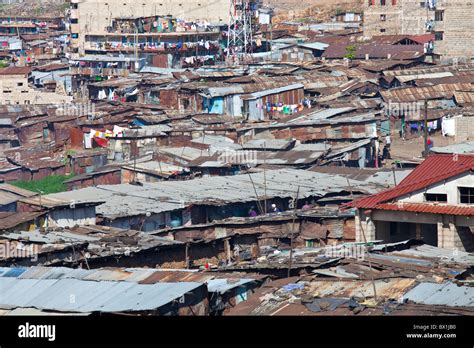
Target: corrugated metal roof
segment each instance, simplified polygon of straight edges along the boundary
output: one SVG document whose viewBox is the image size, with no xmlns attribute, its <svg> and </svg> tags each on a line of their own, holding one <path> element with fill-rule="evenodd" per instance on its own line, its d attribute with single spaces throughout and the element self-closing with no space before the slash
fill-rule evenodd
<svg viewBox="0 0 474 348">
<path fill-rule="evenodd" d="M 372 140 L 371 137 L 367 139 L 363 139 L 359 141 L 339 149 L 335 149 L 325 156 L 325 158 L 330 159 L 344 154 L 348 152 L 352 152 L 353 151 L 369 144 L 373 141 Z"/>
<path fill-rule="evenodd" d="M 275 150 L 287 150 L 290 146 L 294 144 L 295 140 L 277 139 L 252 139 L 243 144 L 242 146 L 244 149 Z"/>
<path fill-rule="evenodd" d="M 316 42 L 312 42 L 308 43 L 304 43 L 298 44 L 299 47 L 308 48 L 314 50 L 320 50 L 322 51 L 326 49 L 329 45 L 324 43 Z"/>
<path fill-rule="evenodd" d="M 413 80 L 426 79 L 433 79 L 438 78 L 451 77 L 455 75 L 451 72 L 447 71 L 445 72 L 438 72 L 421 74 L 405 75 L 397 76 L 397 78 L 400 82 L 405 83 Z"/>
<path fill-rule="evenodd" d="M 459 143 L 446 146 L 442 147 L 435 147 L 431 148 L 431 152 L 436 153 L 460 154 L 474 154 L 474 141 L 468 141 L 470 142 Z"/>
<path fill-rule="evenodd" d="M 435 283 L 422 283 L 417 286 L 405 294 L 402 299 L 418 303 L 430 305 L 441 305 L 457 307 L 474 307 L 474 287 L 460 286 L 450 282 L 446 282 L 441 284 Z"/>
<path fill-rule="evenodd" d="M 315 111 L 305 115 L 297 117 L 287 122 L 288 123 L 296 123 L 302 121 L 307 121 L 326 120 L 336 116 L 356 110 L 356 108 L 354 107 L 344 107 L 340 108 L 332 108 L 320 110 Z"/>
<path fill-rule="evenodd" d="M 474 89 L 474 86 L 470 83 L 453 83 L 451 84 L 442 84 L 426 87 L 414 87 L 398 88 L 382 91 L 381 94 L 385 102 L 419 102 L 428 99 L 449 99 L 453 97 L 455 91 L 469 91 Z"/>
<path fill-rule="evenodd" d="M 367 43 L 363 44 L 359 44 L 355 45 L 355 57 L 358 59 L 365 59 L 367 54 L 371 58 L 388 58 L 398 60 L 410 60 L 419 58 L 425 55 L 424 49 L 424 45 L 396 45 L 386 44 Z M 342 59 L 347 53 L 347 43 L 334 43 L 328 46 L 322 56 L 329 59 Z"/>
<path fill-rule="evenodd" d="M 466 91 L 455 91 L 454 93 L 454 97 L 457 104 L 469 104 L 474 103 L 474 92 Z"/>
<path fill-rule="evenodd" d="M 364 296 L 363 297 L 369 298 L 374 296 L 373 285 L 372 281 L 358 280 L 349 280 L 323 281 L 315 280 L 309 283 L 313 293 L 317 293 L 319 297 L 342 297 L 347 298 Z M 416 284 L 416 280 L 412 279 L 390 278 L 392 279 L 375 280 L 375 284 L 377 296 L 381 298 L 398 300 L 411 288 Z"/>
<path fill-rule="evenodd" d="M 256 281 L 253 279 L 238 279 L 234 280 L 224 279 L 212 279 L 207 282 L 208 286 L 208 291 L 211 292 L 217 292 L 221 294 L 223 294 L 230 290 L 244 285 Z"/>
<path fill-rule="evenodd" d="M 394 255 L 413 256 L 419 258 L 433 258 L 438 259 L 439 262 L 444 263 L 452 263 L 452 262 L 465 264 L 468 265 L 474 265 L 474 254 L 458 250 L 453 252 L 452 250 L 437 247 L 426 244 L 417 246 L 407 249 L 394 251 L 390 253 Z"/>
<path fill-rule="evenodd" d="M 0 316 L 86 316 L 92 314 L 87 312 L 82 313 L 62 312 L 63 313 L 56 312 L 52 312 L 44 311 L 34 308 L 16 308 L 14 309 L 5 309 L 7 310 L 0 309 Z"/>
<path fill-rule="evenodd" d="M 234 202 L 247 202 L 255 200 L 255 190 L 248 174 L 241 175 L 199 178 L 188 181 L 185 190 L 182 182 L 170 181 L 151 183 L 143 183 L 143 186 L 138 186 L 126 184 L 112 185 L 106 185 L 43 196 L 43 201 L 52 200 L 59 202 L 67 202 L 72 201 L 81 202 L 103 200 L 107 201 L 96 208 L 97 213 L 107 217 L 114 218 L 122 216 L 131 216 L 144 214 L 148 212 L 155 213 L 182 209 L 191 204 L 218 204 Z M 322 173 L 292 169 L 267 170 L 266 175 L 262 172 L 251 174 L 257 192 L 263 194 L 266 181 L 267 197 L 278 197 L 285 198 L 294 196 L 300 185 L 300 197 L 323 196 L 330 192 L 339 192 L 348 190 L 347 180 L 343 177 Z M 351 184 L 354 190 L 371 193 L 379 191 L 379 187 L 369 185 L 365 182 L 353 180 Z"/>
<path fill-rule="evenodd" d="M 258 92 L 255 92 L 242 97 L 242 99 L 255 99 L 264 97 L 270 95 L 277 94 L 297 89 L 301 89 L 305 87 L 304 86 L 303 84 L 297 83 L 298 84 L 294 84 L 286 86 L 270 89 L 263 90 Z"/>
<path fill-rule="evenodd" d="M 202 286 L 202 284 L 186 282 L 176 283 L 158 283 L 150 285 L 137 284 L 132 282 L 86 281 L 74 279 L 21 279 L 0 277 L 0 306 L 9 308 L 14 307 L 32 307 L 47 310 L 78 312 L 114 312 L 154 310 Z"/>
</svg>

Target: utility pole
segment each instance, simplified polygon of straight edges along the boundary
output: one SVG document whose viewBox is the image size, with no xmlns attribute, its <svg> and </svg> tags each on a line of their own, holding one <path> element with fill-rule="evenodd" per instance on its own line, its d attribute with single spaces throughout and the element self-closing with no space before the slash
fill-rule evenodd
<svg viewBox="0 0 474 348">
<path fill-rule="evenodd" d="M 133 179 L 132 183 L 136 183 L 137 180 L 136 179 L 137 175 L 136 170 L 136 164 L 138 153 L 138 128 L 139 127 L 135 128 L 135 138 L 133 142 L 134 146 L 135 153 L 133 157 L 134 157 L 133 162 Z M 133 150 L 131 147 L 131 156 L 132 154 Z"/>
<path fill-rule="evenodd" d="M 256 188 L 251 175 L 252 174 L 248 173 L 249 178 L 251 183 L 253 187 L 257 202 L 257 205 L 260 211 L 261 212 L 262 212 L 263 214 L 264 210 L 261 204 Z"/>
<path fill-rule="evenodd" d="M 398 186 L 397 185 L 396 177 L 395 166 L 392 166 L 393 177 L 394 181 L 394 187 Z"/>
<path fill-rule="evenodd" d="M 264 213 L 267 214 L 267 189 L 266 170 L 266 142 L 264 142 L 264 166 L 263 170 L 264 180 Z"/>
<path fill-rule="evenodd" d="M 298 201 L 299 197 L 300 187 L 299 185 L 297 191 L 296 196 L 294 202 L 293 216 L 291 232 L 290 239 L 290 250 L 289 261 L 288 272 L 287 277 L 289 278 L 291 274 L 292 265 L 293 249 L 294 226 L 295 225 L 297 206 Z"/>
<path fill-rule="evenodd" d="M 427 158 L 429 150 L 428 145 L 428 101 L 426 98 L 424 101 L 424 150 L 423 157 Z"/>
<path fill-rule="evenodd" d="M 134 53 L 135 62 L 132 64 L 134 64 L 134 68 L 133 71 L 136 72 L 138 71 L 138 28 L 135 28 L 135 32 L 134 39 L 135 42 Z"/>
</svg>

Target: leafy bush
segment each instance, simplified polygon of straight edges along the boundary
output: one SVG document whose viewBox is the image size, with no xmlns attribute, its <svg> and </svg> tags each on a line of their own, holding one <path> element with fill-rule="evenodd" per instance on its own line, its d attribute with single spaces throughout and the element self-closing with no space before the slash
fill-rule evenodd
<svg viewBox="0 0 474 348">
<path fill-rule="evenodd" d="M 352 45 L 346 47 L 346 55 L 345 53 L 344 58 L 351 59 L 355 59 L 356 55 L 356 47 Z"/>
<path fill-rule="evenodd" d="M 33 181 L 19 181 L 11 182 L 12 185 L 38 193 L 43 192 L 42 194 L 49 194 L 54 193 L 63 192 L 67 190 L 66 186 L 63 182 L 73 177 L 75 175 L 72 173 L 68 175 L 57 175 L 49 176 L 39 180 Z"/>
</svg>

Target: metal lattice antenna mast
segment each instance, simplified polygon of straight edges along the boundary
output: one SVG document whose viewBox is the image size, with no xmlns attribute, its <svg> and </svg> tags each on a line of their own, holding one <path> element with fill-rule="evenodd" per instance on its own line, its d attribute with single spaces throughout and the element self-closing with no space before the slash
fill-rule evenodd
<svg viewBox="0 0 474 348">
<path fill-rule="evenodd" d="M 229 51 L 228 55 L 235 57 L 240 53 L 245 55 L 252 52 L 252 15 L 251 0 L 232 0 L 231 3 L 229 13 L 230 17 L 228 35 L 228 47 Z"/>
</svg>

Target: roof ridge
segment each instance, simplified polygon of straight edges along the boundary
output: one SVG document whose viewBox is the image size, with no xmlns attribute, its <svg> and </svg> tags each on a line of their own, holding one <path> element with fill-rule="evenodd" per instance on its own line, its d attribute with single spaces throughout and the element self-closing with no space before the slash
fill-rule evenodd
<svg viewBox="0 0 474 348">
<path fill-rule="evenodd" d="M 474 170 L 474 155 L 459 155 L 457 160 L 464 159 L 451 166 L 446 164 L 445 160 L 447 156 L 452 157 L 452 154 L 441 154 L 439 155 L 431 155 L 423 162 L 409 175 L 396 186 L 373 195 L 359 199 L 347 204 L 348 207 L 361 207 L 372 208 L 379 204 L 385 203 L 396 198 L 400 197 L 412 192 L 417 191 L 437 183 L 441 181 L 466 172 Z M 424 172 L 440 162 L 436 162 L 442 157 L 440 173 L 432 176 L 428 176 L 423 178 L 419 178 Z"/>
</svg>

